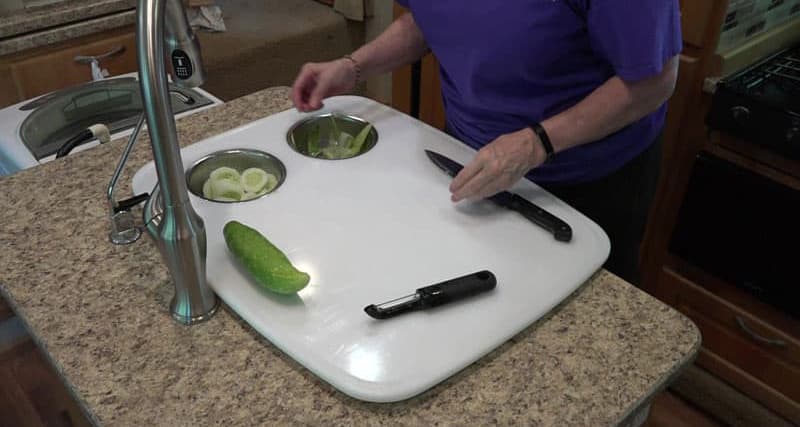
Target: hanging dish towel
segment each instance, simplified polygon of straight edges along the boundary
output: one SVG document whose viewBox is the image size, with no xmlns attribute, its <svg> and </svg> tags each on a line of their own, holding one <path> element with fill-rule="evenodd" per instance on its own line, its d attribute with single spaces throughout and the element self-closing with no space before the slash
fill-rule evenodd
<svg viewBox="0 0 800 427">
<path fill-rule="evenodd" d="M 371 0 L 335 0 L 334 5 L 334 9 L 343 15 L 348 19 L 359 21 L 364 21 L 365 17 L 367 17 L 367 11 L 370 10 Z"/>
</svg>

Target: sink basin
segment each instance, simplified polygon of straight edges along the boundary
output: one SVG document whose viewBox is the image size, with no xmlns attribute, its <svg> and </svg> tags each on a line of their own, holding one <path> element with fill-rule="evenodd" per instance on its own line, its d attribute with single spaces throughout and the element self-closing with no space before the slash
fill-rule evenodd
<svg viewBox="0 0 800 427">
<path fill-rule="evenodd" d="M 520 182 L 513 190 L 571 224 L 574 233 L 571 243 L 562 243 L 520 215 L 487 202 L 453 204 L 449 198 L 449 178 L 429 161 L 423 150 L 434 150 L 466 164 L 475 151 L 445 134 L 391 108 L 365 98 L 348 96 L 328 99 L 322 112 L 357 116 L 373 124 L 381 141 L 362 156 L 333 161 L 308 157 L 295 151 L 285 140 L 288 129 L 311 115 L 288 110 L 183 148 L 182 157 L 186 169 L 209 153 L 234 149 L 256 149 L 271 154 L 286 166 L 285 182 L 272 193 L 247 203 L 221 204 L 190 195 L 192 205 L 205 222 L 208 245 L 207 272 L 209 284 L 226 304 L 272 343 L 332 386 L 355 398 L 375 402 L 398 401 L 420 394 L 483 356 L 540 318 L 588 279 L 608 257 L 609 243 L 604 231 L 577 211 L 530 182 Z M 297 268 L 310 274 L 311 283 L 296 295 L 281 296 L 259 288 L 228 252 L 221 232 L 225 222 L 234 219 L 259 230 L 288 256 Z M 482 270 L 494 272 L 498 287 L 489 293 L 426 311 L 413 312 L 387 320 L 374 320 L 363 311 L 366 306 L 407 295 L 418 288 Z M 157 180 L 152 162 L 137 171 L 133 179 L 133 193 L 152 192 Z"/>
<path fill-rule="evenodd" d="M 113 139 L 129 135 L 135 125 L 142 108 L 142 104 L 137 73 L 128 73 L 122 75 L 77 85 L 31 99 L 0 109 L 0 176 L 14 173 L 53 160 L 58 149 L 67 141 L 91 125 L 101 123 L 108 127 Z M 218 98 L 200 88 L 185 89 L 170 83 L 172 112 L 179 118 L 223 103 Z M 96 140 L 90 140 L 76 147 L 72 153 L 88 149 L 100 143 Z"/>
<path fill-rule="evenodd" d="M 93 124 L 98 123 L 106 124 L 112 134 L 133 128 L 142 112 L 142 99 L 138 80 L 133 77 L 124 77 L 91 82 L 44 96 L 24 105 L 20 109 L 33 111 L 25 119 L 20 128 L 21 139 L 37 160 L 53 155 L 69 139 Z M 182 88 L 170 83 L 170 88 L 173 113 L 177 115 L 186 111 L 211 105 L 213 101 L 194 90 Z"/>
</svg>

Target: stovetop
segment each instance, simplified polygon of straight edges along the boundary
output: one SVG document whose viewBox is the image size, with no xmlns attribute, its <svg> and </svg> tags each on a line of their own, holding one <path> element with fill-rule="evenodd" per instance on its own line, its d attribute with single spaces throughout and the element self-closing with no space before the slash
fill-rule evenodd
<svg viewBox="0 0 800 427">
<path fill-rule="evenodd" d="M 800 115 L 800 45 L 778 53 L 768 58 L 728 79 L 723 83 L 727 89 L 773 107 L 790 111 Z"/>
</svg>

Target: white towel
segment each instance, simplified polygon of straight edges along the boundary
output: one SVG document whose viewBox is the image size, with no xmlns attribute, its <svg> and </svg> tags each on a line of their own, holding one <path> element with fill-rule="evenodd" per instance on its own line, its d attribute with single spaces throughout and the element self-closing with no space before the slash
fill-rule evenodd
<svg viewBox="0 0 800 427">
<path fill-rule="evenodd" d="M 187 8 L 187 17 L 192 28 L 214 32 L 223 32 L 227 30 L 224 22 L 222 10 L 219 6 L 212 5 L 208 6 L 191 7 Z"/>
<path fill-rule="evenodd" d="M 364 21 L 369 14 L 368 12 L 371 8 L 371 0 L 335 0 L 334 5 L 334 9 L 343 15 L 348 19 L 359 21 Z"/>
</svg>

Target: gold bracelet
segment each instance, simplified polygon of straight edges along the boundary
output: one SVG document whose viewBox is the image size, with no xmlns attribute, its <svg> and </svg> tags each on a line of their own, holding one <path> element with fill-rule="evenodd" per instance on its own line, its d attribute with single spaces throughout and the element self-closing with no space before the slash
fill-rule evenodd
<svg viewBox="0 0 800 427">
<path fill-rule="evenodd" d="M 352 62 L 354 66 L 356 75 L 355 78 L 355 83 L 358 84 L 361 78 L 361 68 L 359 64 L 352 56 L 348 54 L 343 57 L 343 58 L 348 60 Z"/>
</svg>

